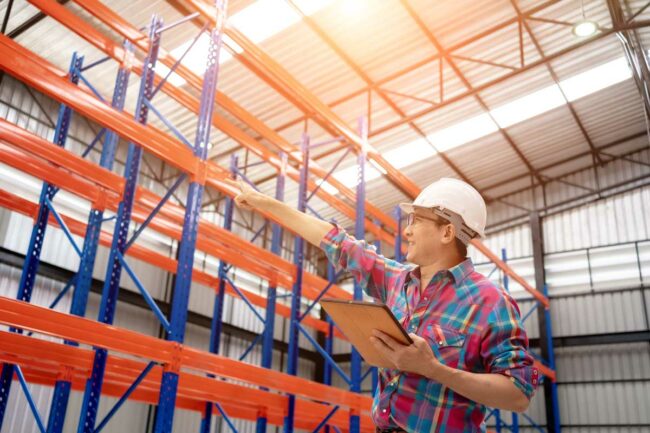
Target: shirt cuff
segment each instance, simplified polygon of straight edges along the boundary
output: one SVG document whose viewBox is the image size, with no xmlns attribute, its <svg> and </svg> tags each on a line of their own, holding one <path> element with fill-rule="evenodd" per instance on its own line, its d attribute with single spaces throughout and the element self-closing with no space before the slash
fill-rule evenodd
<svg viewBox="0 0 650 433">
<path fill-rule="evenodd" d="M 539 376 L 538 369 L 533 367 L 525 367 L 523 368 L 516 368 L 499 372 L 496 374 L 501 374 L 509 378 L 518 389 L 523 392 L 526 397 L 530 400 L 535 393 L 539 380 Z"/>
<path fill-rule="evenodd" d="M 320 243 L 320 248 L 325 250 L 329 247 L 339 244 L 345 235 L 345 231 L 339 226 L 335 223 L 332 223 L 332 228 L 323 238 Z"/>
</svg>

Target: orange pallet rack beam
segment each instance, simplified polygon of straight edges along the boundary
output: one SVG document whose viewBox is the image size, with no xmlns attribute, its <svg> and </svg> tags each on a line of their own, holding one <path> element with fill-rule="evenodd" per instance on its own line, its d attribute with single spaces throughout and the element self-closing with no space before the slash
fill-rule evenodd
<svg viewBox="0 0 650 433">
<path fill-rule="evenodd" d="M 174 342 L 159 339 L 128 330 L 52 310 L 21 301 L 0 297 L 0 323 L 25 330 L 86 344 L 157 362 L 175 370 L 188 369 L 229 379 L 238 380 L 312 400 L 345 406 L 359 413 L 370 411 L 371 399 L 365 396 L 325 385 L 302 378 L 267 369 L 206 352 Z"/>
</svg>

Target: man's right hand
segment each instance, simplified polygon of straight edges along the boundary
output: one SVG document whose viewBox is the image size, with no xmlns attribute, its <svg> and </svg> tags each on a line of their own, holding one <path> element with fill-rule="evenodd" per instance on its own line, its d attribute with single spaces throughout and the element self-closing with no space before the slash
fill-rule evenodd
<svg viewBox="0 0 650 433">
<path fill-rule="evenodd" d="M 234 198 L 236 205 L 242 209 L 251 210 L 256 208 L 255 202 L 256 203 L 255 199 L 259 198 L 265 195 L 257 191 L 249 185 L 240 179 L 239 180 L 225 179 L 224 182 L 238 191 L 238 194 Z"/>
<path fill-rule="evenodd" d="M 315 246 L 319 246 L 322 239 L 332 228 L 332 224 L 301 212 L 275 199 L 257 191 L 249 185 L 240 180 L 225 179 L 224 182 L 237 192 L 234 198 L 236 205 L 240 208 L 250 210 L 255 210 L 269 217 L 291 231 L 301 236 L 307 241 Z"/>
</svg>

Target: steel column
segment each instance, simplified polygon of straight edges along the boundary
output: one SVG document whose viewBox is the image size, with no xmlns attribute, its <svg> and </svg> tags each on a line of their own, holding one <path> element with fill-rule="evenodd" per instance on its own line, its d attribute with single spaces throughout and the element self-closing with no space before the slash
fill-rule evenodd
<svg viewBox="0 0 650 433">
<path fill-rule="evenodd" d="M 302 290 L 304 250 L 304 240 L 299 236 L 295 236 L 294 247 L 294 264 L 296 268 L 296 275 L 292 290 L 292 296 L 289 338 L 289 347 L 287 365 L 287 373 L 293 375 L 297 375 L 298 370 L 299 324 Z M 301 168 L 298 197 L 298 210 L 305 213 L 306 207 L 306 197 L 309 163 L 309 136 L 303 133 L 301 143 L 301 149 L 303 157 L 303 164 Z M 289 395 L 287 413 L 284 418 L 284 433 L 294 433 L 294 419 L 296 402 L 294 395 Z"/>
<path fill-rule="evenodd" d="M 262 358 L 261 365 L 265 368 L 272 368 L 275 315 L 275 310 L 277 298 L 277 289 L 276 284 L 271 283 L 268 288 L 265 321 L 264 334 L 262 346 Z M 280 201 L 284 201 L 285 182 L 286 178 L 287 155 L 282 153 L 282 160 L 281 169 L 277 176 L 276 185 L 275 198 Z M 277 224 L 272 224 L 272 234 L 271 251 L 276 255 L 281 256 L 283 231 L 281 226 Z M 256 425 L 256 433 L 265 433 L 267 426 L 267 419 L 265 414 L 258 417 Z"/>
<path fill-rule="evenodd" d="M 179 247 L 179 254 L 170 321 L 171 329 L 169 340 L 182 343 L 184 337 L 194 258 L 205 179 L 205 172 L 202 178 L 195 178 L 190 182 L 186 202 L 186 207 L 181 240 Z M 222 32 L 226 14 L 227 0 L 216 0 L 216 24 L 210 35 L 210 43 L 207 59 L 206 71 L 204 75 L 196 137 L 194 147 L 194 155 L 205 161 L 207 155 L 214 109 L 214 104 L 219 67 L 219 55 L 222 42 Z M 172 429 L 179 374 L 179 365 L 166 365 L 162 378 L 157 412 L 154 428 L 154 433 L 171 433 Z"/>
<path fill-rule="evenodd" d="M 358 164 L 356 198 L 355 237 L 360 240 L 365 239 L 365 229 L 364 225 L 365 217 L 365 184 L 366 146 L 362 146 L 361 150 L 358 154 Z M 359 393 L 361 392 L 362 364 L 362 359 L 358 351 L 352 346 L 350 369 L 351 367 L 350 376 L 351 382 L 350 391 Z M 360 415 L 352 410 L 350 412 L 350 433 L 359 433 L 360 429 Z M 363 143 L 367 144 L 368 137 L 367 122 L 365 118 L 359 118 L 359 134 Z M 354 287 L 354 300 L 360 300 L 363 298 L 363 291 L 360 285 L 355 282 Z"/>
<path fill-rule="evenodd" d="M 535 283 L 536 287 L 545 288 L 544 254 L 542 220 L 538 212 L 533 212 L 530 216 L 530 223 L 532 239 L 533 258 L 535 273 Z M 559 433 L 559 420 L 557 394 L 553 392 L 553 382 L 547 378 L 543 381 L 544 387 L 544 392 L 547 429 L 548 433 Z M 550 329 L 550 323 L 546 323 L 550 316 L 545 308 L 538 308 L 539 333 L 540 349 L 542 358 L 547 360 L 552 357 L 552 335 L 549 333 Z"/>
<path fill-rule="evenodd" d="M 142 154 L 142 148 L 130 142 L 124 174 L 125 180 L 123 199 L 118 208 L 110 254 L 106 273 L 99 312 L 98 321 L 108 324 L 113 323 L 115 313 L 122 267 L 120 258 L 125 252 L 135 193 Z M 107 350 L 97 348 L 95 352 L 92 374 L 86 385 L 77 433 L 93 433 L 94 431 L 107 357 Z M 152 40 L 142 76 L 136 108 L 136 120 L 143 125 L 147 122 L 148 109 L 144 101 L 150 97 L 152 91 L 154 78 L 154 69 L 158 54 L 160 38 L 156 31 L 162 24 L 162 20 L 154 15 L 150 27 L 150 36 Z"/>
<path fill-rule="evenodd" d="M 403 237 L 402 228 L 402 210 L 398 205 L 395 209 L 395 216 L 397 225 L 397 229 L 395 235 L 395 243 L 394 258 L 397 262 L 401 262 L 405 259 L 402 252 L 402 235 Z"/>
<path fill-rule="evenodd" d="M 70 308 L 70 313 L 81 317 L 85 316 L 86 307 L 92 281 L 92 276 L 102 223 L 104 210 L 93 207 L 89 215 L 81 259 L 75 283 L 75 287 Z M 57 380 L 49 414 L 47 429 L 48 433 L 62 433 L 71 385 L 69 380 Z M 130 70 L 126 68 L 121 67 L 118 72 L 113 95 L 112 106 L 119 110 L 123 110 Z M 110 170 L 113 166 L 117 135 L 110 130 L 106 135 L 100 162 L 101 166 Z M 66 344 L 77 345 L 71 341 Z M 127 48 L 130 44 L 126 42 Z"/>
<path fill-rule="evenodd" d="M 552 337 L 552 331 L 550 309 L 544 310 L 546 330 L 546 336 L 547 360 L 549 364 L 549 367 L 555 371 L 556 367 L 554 353 L 554 345 Z M 549 388 L 550 386 L 552 404 L 553 420 L 553 430 L 558 433 L 561 431 L 559 407 L 559 400 L 557 392 L 557 381 L 550 381 L 545 377 L 544 384 L 550 382 Z M 548 299 L 548 288 L 544 284 L 543 289 L 544 294 Z M 552 431 L 548 427 L 547 431 Z"/>
<path fill-rule="evenodd" d="M 41 190 L 38 213 L 32 231 L 28 248 L 22 270 L 18 291 L 16 298 L 23 301 L 30 302 L 39 264 L 42 247 L 44 240 L 50 212 L 46 202 L 53 200 L 58 189 L 44 181 Z M 4 363 L 0 377 L 0 429 L 1 431 L 10 392 L 11 384 L 14 373 L 14 365 Z M 58 117 L 53 139 L 54 143 L 60 147 L 64 147 L 67 138 L 73 111 L 63 103 L 59 109 Z M 74 52 L 69 69 L 69 78 L 72 83 L 78 84 L 80 71 L 84 59 Z M 11 330 L 22 333 L 22 331 L 13 329 Z"/>
<path fill-rule="evenodd" d="M 226 285 L 226 281 L 225 277 L 228 271 L 228 264 L 222 260 L 219 263 L 218 275 L 219 279 L 218 290 L 215 299 L 213 309 L 213 315 L 211 323 L 211 333 L 209 351 L 216 354 L 220 353 L 220 346 L 223 323 L 223 308 L 225 297 Z M 226 197 L 224 214 L 223 228 L 231 232 L 234 208 L 234 201 L 231 197 Z M 209 433 L 211 428 L 212 411 L 214 406 L 213 402 L 206 402 L 205 408 L 201 425 L 201 433 Z M 237 175 L 238 159 L 236 155 L 231 155 L 230 169 L 234 179 Z"/>
</svg>

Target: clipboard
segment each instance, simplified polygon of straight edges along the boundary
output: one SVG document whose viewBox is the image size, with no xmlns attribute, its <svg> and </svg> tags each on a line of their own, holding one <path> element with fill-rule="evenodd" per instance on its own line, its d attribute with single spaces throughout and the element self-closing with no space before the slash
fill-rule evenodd
<svg viewBox="0 0 650 433">
<path fill-rule="evenodd" d="M 373 329 L 377 329 L 387 334 L 404 345 L 411 345 L 413 341 L 397 320 L 386 304 L 363 301 L 332 299 L 327 298 L 320 301 L 321 305 L 351 343 L 358 351 L 367 363 L 377 367 L 390 368 L 390 363 L 378 352 L 370 341 Z"/>
</svg>

